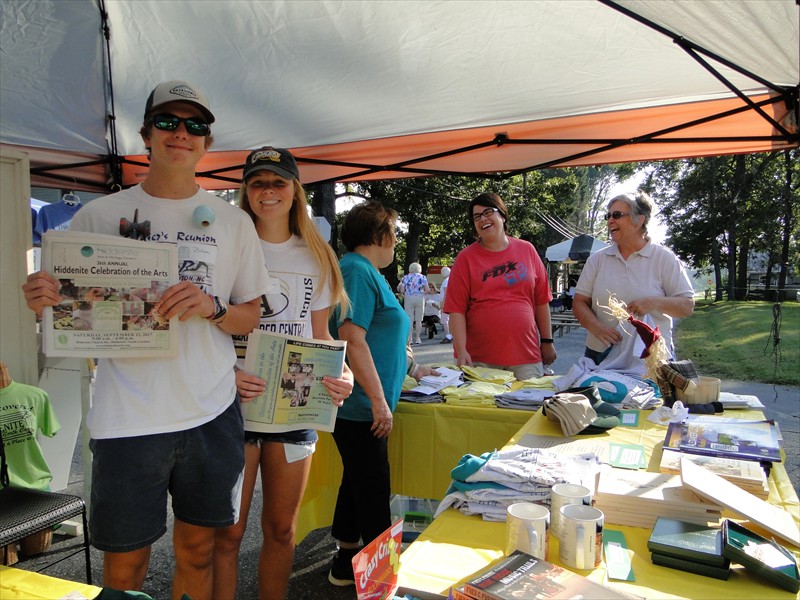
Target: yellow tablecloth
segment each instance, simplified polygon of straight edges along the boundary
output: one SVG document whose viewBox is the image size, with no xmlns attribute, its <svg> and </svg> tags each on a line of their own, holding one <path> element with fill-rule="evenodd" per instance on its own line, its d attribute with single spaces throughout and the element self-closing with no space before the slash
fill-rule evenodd
<svg viewBox="0 0 800 600">
<path fill-rule="evenodd" d="M 503 447 L 508 441 L 533 414 L 529 411 L 488 407 L 462 407 L 443 404 L 420 404 L 400 402 L 394 414 L 394 427 L 389 440 L 392 492 L 416 497 L 441 499 L 450 482 L 450 471 L 465 453 L 479 454 Z M 309 479 L 301 505 L 296 535 L 298 543 L 312 530 L 331 525 L 342 471 L 340 458 L 331 434 L 320 432 Z"/>
<path fill-rule="evenodd" d="M 486 522 L 475 516 L 468 517 L 451 508 L 438 517 L 401 556 L 399 584 L 411 588 L 446 594 L 449 588 L 462 582 L 503 555 L 505 543 L 505 523 Z M 782 598 L 793 597 L 789 592 L 755 577 L 738 566 L 733 569 L 729 581 L 724 581 L 652 565 L 646 545 L 650 529 L 620 526 L 608 523 L 605 528 L 623 531 L 631 556 L 636 583 L 606 581 L 605 566 L 582 573 L 591 579 L 648 598 L 723 598 L 727 599 Z M 661 454 L 661 447 L 666 429 L 646 420 L 647 412 L 642 412 L 638 428 L 618 427 L 594 439 L 643 444 L 647 451 L 648 470 L 657 472 Z M 769 502 L 784 507 L 800 524 L 800 504 L 783 465 L 776 462 L 771 473 Z M 508 446 L 512 445 L 527 433 L 561 436 L 559 426 L 537 412 L 510 440 Z M 551 536 L 549 560 L 562 566 L 558 558 L 558 540 Z M 732 416 L 743 418 L 764 418 L 759 411 L 736 411 Z M 754 530 L 765 533 L 753 524 L 749 524 Z M 796 557 L 800 558 L 800 551 L 794 548 Z"/>
<path fill-rule="evenodd" d="M 99 587 L 56 578 L 41 574 L 0 565 L 0 600 L 50 600 L 56 598 L 69 598 L 73 600 L 84 598 L 92 599 L 97 597 L 103 589 Z"/>
</svg>

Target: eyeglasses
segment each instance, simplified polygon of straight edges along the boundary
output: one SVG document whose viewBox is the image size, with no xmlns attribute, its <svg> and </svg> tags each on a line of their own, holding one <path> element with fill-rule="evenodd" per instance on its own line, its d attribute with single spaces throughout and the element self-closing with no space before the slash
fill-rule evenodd
<svg viewBox="0 0 800 600">
<path fill-rule="evenodd" d="M 165 131 L 175 131 L 182 122 L 188 133 L 195 136 L 205 136 L 209 134 L 210 128 L 209 124 L 195 117 L 185 118 L 181 118 L 172 114 L 157 114 L 152 117 L 151 121 L 155 128 Z"/>
<path fill-rule="evenodd" d="M 481 218 L 490 218 L 495 212 L 499 212 L 499 209 L 495 208 L 487 208 L 479 213 L 475 213 L 472 215 L 472 219 L 475 223 L 479 222 Z"/>
<path fill-rule="evenodd" d="M 622 218 L 630 215 L 630 213 L 624 213 L 620 211 L 616 211 L 609 213 L 605 214 L 604 219 L 607 221 L 613 218 L 614 220 L 618 220 Z"/>
</svg>

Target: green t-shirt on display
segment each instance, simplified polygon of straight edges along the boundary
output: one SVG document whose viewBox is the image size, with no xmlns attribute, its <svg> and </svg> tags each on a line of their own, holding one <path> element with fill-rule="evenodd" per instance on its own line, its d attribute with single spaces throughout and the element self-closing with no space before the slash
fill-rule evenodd
<svg viewBox="0 0 800 600">
<path fill-rule="evenodd" d="M 8 467 L 10 484 L 15 487 L 20 487 L 39 490 L 48 490 L 52 476 L 37 439 L 37 431 L 51 438 L 60 428 L 46 392 L 40 388 L 14 382 L 0 390 L 0 424 Z"/>
</svg>

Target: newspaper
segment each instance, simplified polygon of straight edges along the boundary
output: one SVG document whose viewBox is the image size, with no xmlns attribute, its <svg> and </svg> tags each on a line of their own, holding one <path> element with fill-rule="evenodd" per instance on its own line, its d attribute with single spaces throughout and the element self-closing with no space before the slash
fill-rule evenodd
<svg viewBox="0 0 800 600">
<path fill-rule="evenodd" d="M 332 401 L 322 381 L 323 376 L 342 377 L 347 342 L 293 337 L 254 329 L 249 336 L 245 358 L 245 371 L 256 375 L 266 381 L 266 390 L 261 396 L 242 404 L 246 431 L 285 432 L 302 428 L 333 432 L 338 408 Z"/>
<path fill-rule="evenodd" d="M 175 324 L 162 318 L 155 309 L 163 293 L 172 285 L 178 282 L 178 263 L 176 245 L 139 241 L 115 236 L 81 232 L 52 230 L 44 233 L 42 245 L 42 267 L 60 282 L 61 304 L 43 310 L 42 331 L 46 356 L 107 358 L 172 356 L 176 348 Z"/>
</svg>

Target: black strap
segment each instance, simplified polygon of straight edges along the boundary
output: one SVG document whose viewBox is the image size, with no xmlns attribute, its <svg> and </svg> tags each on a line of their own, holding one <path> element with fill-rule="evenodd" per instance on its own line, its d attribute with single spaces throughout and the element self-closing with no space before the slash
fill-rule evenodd
<svg viewBox="0 0 800 600">
<path fill-rule="evenodd" d="M 2 427 L 0 427 L 0 486 L 5 487 L 9 487 L 9 479 L 7 462 L 3 439 L 2 434 Z"/>
</svg>

